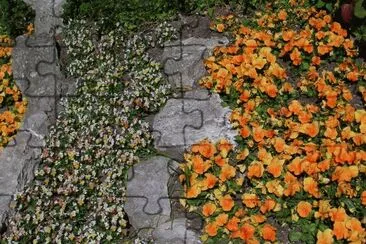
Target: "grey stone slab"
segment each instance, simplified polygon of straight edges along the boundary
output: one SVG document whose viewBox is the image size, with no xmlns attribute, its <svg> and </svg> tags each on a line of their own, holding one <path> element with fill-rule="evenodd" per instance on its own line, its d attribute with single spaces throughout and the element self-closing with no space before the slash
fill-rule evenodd
<svg viewBox="0 0 366 244">
<path fill-rule="evenodd" d="M 179 218 L 167 222 L 161 225 L 153 231 L 152 235 L 155 243 L 162 244 L 170 244 L 197 243 L 201 243 L 200 239 L 198 234 L 189 229 L 188 228 L 188 220 L 185 218 Z"/>
<path fill-rule="evenodd" d="M 0 196 L 0 221 L 1 221 L 0 223 L 2 223 L 4 222 L 6 217 L 7 217 L 7 211 L 9 204 L 11 200 L 11 196 L 1 195 Z M 1 228 L 1 224 L 0 226 Z"/>
<path fill-rule="evenodd" d="M 209 96 L 205 90 L 196 90 L 191 92 L 185 92 L 190 99 L 170 99 L 160 112 L 154 118 L 153 127 L 155 142 L 155 148 L 173 158 L 178 160 L 182 160 L 184 151 L 192 145 L 205 138 L 216 141 L 222 138 L 228 138 L 235 146 L 235 137 L 238 133 L 231 128 L 228 118 L 231 111 L 230 109 L 222 107 L 221 103 L 221 99 L 217 93 Z"/>
<path fill-rule="evenodd" d="M 191 90 L 198 85 L 195 83 L 206 74 L 206 71 L 203 62 L 203 58 L 208 56 L 212 51 L 214 47 L 222 45 L 229 43 L 228 42 L 227 38 L 217 37 L 209 39 L 202 38 L 198 38 L 190 37 L 190 38 L 182 40 L 181 47 L 177 46 L 168 46 L 164 48 L 163 57 L 162 59 L 165 60 L 164 71 L 168 76 L 169 80 L 173 87 L 183 89 L 181 90 L 187 91 Z"/>
<path fill-rule="evenodd" d="M 137 164 L 132 167 L 129 172 L 129 180 L 127 183 L 127 193 L 126 191 L 127 200 L 125 206 L 125 210 L 129 218 L 129 221 L 133 227 L 139 231 L 139 235 L 145 237 L 150 237 L 152 232 L 158 225 L 167 221 L 170 219 L 171 210 L 168 192 L 168 188 L 167 184 L 170 176 L 168 170 L 168 165 L 171 160 L 168 158 L 157 156 Z"/>
</svg>

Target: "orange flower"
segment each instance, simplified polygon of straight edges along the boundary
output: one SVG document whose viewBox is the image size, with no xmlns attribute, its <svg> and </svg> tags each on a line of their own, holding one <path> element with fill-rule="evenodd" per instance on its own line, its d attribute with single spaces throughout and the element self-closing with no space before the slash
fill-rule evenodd
<svg viewBox="0 0 366 244">
<path fill-rule="evenodd" d="M 213 237 L 217 235 L 218 226 L 217 225 L 214 221 L 213 223 L 208 223 L 205 227 L 205 231 L 209 236 Z"/>
<path fill-rule="evenodd" d="M 222 157 L 226 158 L 227 155 L 233 147 L 233 146 L 229 141 L 225 139 L 221 139 L 218 144 L 217 149 L 221 152 L 219 153 L 223 156 Z"/>
<path fill-rule="evenodd" d="M 282 37 L 284 41 L 288 41 L 292 39 L 293 39 L 293 38 L 295 35 L 294 31 L 290 30 L 288 31 L 284 31 L 282 35 Z"/>
<path fill-rule="evenodd" d="M 303 109 L 302 105 L 301 104 L 298 100 L 292 100 L 290 103 L 289 108 L 288 106 L 289 111 L 297 115 L 301 114 L 300 113 Z"/>
<path fill-rule="evenodd" d="M 312 205 L 309 203 L 305 201 L 300 201 L 298 204 L 296 210 L 297 208 L 297 213 L 298 213 L 300 217 L 304 218 L 308 216 L 309 216 L 309 213 L 310 215 L 312 209 Z"/>
<path fill-rule="evenodd" d="M 228 214 L 222 213 L 223 214 L 219 214 L 216 218 L 215 221 L 218 226 L 222 226 L 226 224 L 228 221 Z"/>
<path fill-rule="evenodd" d="M 257 198 L 256 194 L 244 193 L 246 194 L 243 194 L 242 198 L 242 202 L 249 208 L 253 208 L 259 205 L 260 202 L 259 201 L 258 196 Z"/>
<path fill-rule="evenodd" d="M 335 222 L 333 226 L 333 232 L 336 237 L 337 240 L 344 239 L 348 238 L 349 234 L 350 234 L 348 229 L 346 227 L 346 223 L 344 222 Z"/>
<path fill-rule="evenodd" d="M 363 191 L 361 194 L 361 203 L 362 205 L 366 205 L 366 191 Z"/>
<path fill-rule="evenodd" d="M 332 139 L 336 139 L 337 135 L 338 135 L 337 130 L 334 128 L 327 128 L 325 132 L 324 131 L 324 136 L 329 138 Z"/>
<path fill-rule="evenodd" d="M 219 155 L 214 158 L 214 162 L 219 166 L 221 167 L 225 165 L 227 163 L 227 159 L 224 159 Z"/>
<path fill-rule="evenodd" d="M 333 244 L 334 241 L 332 236 L 333 236 L 332 230 L 331 229 L 327 229 L 322 232 L 319 230 L 318 229 L 317 238 L 317 244 Z"/>
<path fill-rule="evenodd" d="M 192 159 L 192 163 L 193 171 L 197 173 L 198 174 L 202 174 L 208 170 L 211 166 L 209 161 L 204 162 L 202 158 L 198 155 L 194 155 Z"/>
<path fill-rule="evenodd" d="M 216 205 L 212 203 L 205 203 L 207 204 L 203 205 L 202 212 L 203 215 L 207 217 L 212 215 L 216 210 Z"/>
<path fill-rule="evenodd" d="M 314 215 L 315 218 L 319 218 L 323 220 L 328 218 L 331 208 L 330 201 L 328 200 L 319 200 L 318 206 L 318 210 Z"/>
<path fill-rule="evenodd" d="M 204 182 L 206 187 L 209 189 L 213 188 L 217 182 L 218 180 L 218 178 L 214 175 L 210 173 L 206 173 L 205 175 L 206 177 Z"/>
<path fill-rule="evenodd" d="M 264 222 L 266 221 L 266 217 L 264 215 L 260 214 L 254 214 L 256 215 L 251 215 L 250 220 L 251 218 L 251 222 L 255 224 L 259 224 Z"/>
<path fill-rule="evenodd" d="M 276 228 L 275 228 L 272 226 L 268 224 L 265 224 L 262 229 L 261 234 L 262 232 L 262 236 L 264 240 L 274 242 L 276 239 Z"/>
<path fill-rule="evenodd" d="M 298 157 L 296 157 L 296 159 L 295 157 L 289 165 L 288 163 L 287 169 L 291 172 L 296 175 L 300 175 L 303 171 L 302 162 L 304 160 Z"/>
<path fill-rule="evenodd" d="M 312 64 L 316 66 L 320 65 L 321 61 L 320 57 L 316 56 L 313 56 L 311 62 L 312 60 Z"/>
<path fill-rule="evenodd" d="M 235 176 L 236 172 L 236 169 L 232 166 L 228 164 L 226 164 L 221 168 L 221 172 L 219 177 L 222 182 L 224 182 L 229 179 Z"/>
<path fill-rule="evenodd" d="M 316 198 L 319 198 L 320 196 L 319 188 L 318 187 L 318 183 L 311 177 L 306 177 L 308 178 L 304 178 L 303 185 L 304 183 L 304 188 L 305 192 L 309 192 L 308 193 Z"/>
<path fill-rule="evenodd" d="M 248 171 L 247 176 L 250 180 L 252 177 L 256 177 L 258 178 L 262 177 L 264 170 L 263 163 L 262 163 L 258 161 L 253 161 L 249 167 L 248 166 Z"/>
<path fill-rule="evenodd" d="M 342 222 L 346 220 L 347 215 L 345 211 L 345 209 L 340 207 L 341 208 L 335 208 L 331 209 L 331 210 L 329 214 L 331 218 L 332 221 L 335 222 Z"/>
<path fill-rule="evenodd" d="M 284 195 L 287 196 L 292 196 L 296 194 L 296 192 L 298 192 L 300 191 L 302 186 L 300 182 L 298 181 L 296 177 L 289 172 L 286 172 L 286 174 L 284 180 L 286 184 L 286 188 L 284 191 Z"/>
<path fill-rule="evenodd" d="M 216 152 L 216 149 L 214 145 L 212 144 L 207 140 L 203 140 L 197 144 L 192 146 L 192 152 L 198 152 L 203 156 L 207 158 L 209 158 L 213 156 Z"/>
<path fill-rule="evenodd" d="M 280 20 L 285 21 L 287 17 L 287 14 L 285 10 L 280 10 L 278 14 L 279 21 Z"/>
<path fill-rule="evenodd" d="M 244 138 L 245 138 L 249 137 L 251 132 L 250 131 L 249 127 L 245 125 L 241 128 L 240 133 L 240 135 Z"/>
<path fill-rule="evenodd" d="M 320 162 L 319 162 L 317 166 L 320 171 L 323 172 L 327 171 L 330 167 L 330 160 L 328 159 L 326 159 L 324 160 Z"/>
<path fill-rule="evenodd" d="M 255 142 L 261 142 L 264 138 L 265 134 L 265 130 L 260 126 L 257 126 L 253 128 L 253 138 Z"/>
<path fill-rule="evenodd" d="M 276 204 L 276 201 L 272 199 L 266 199 L 264 203 L 261 205 L 260 210 L 263 214 L 264 214 L 270 211 L 275 208 Z"/>
<path fill-rule="evenodd" d="M 238 224 L 240 220 L 238 219 L 240 218 L 238 218 L 234 216 L 234 217 L 231 218 L 228 222 L 226 226 L 226 227 L 228 230 L 234 232 L 232 231 L 237 231 L 239 229 Z"/>
<path fill-rule="evenodd" d="M 324 42 L 320 42 L 317 48 L 317 50 L 320 55 L 324 55 L 332 51 L 332 47 L 328 45 L 324 44 L 322 43 Z"/>
<path fill-rule="evenodd" d="M 224 211 L 229 211 L 233 208 L 234 204 L 234 202 L 230 195 L 227 195 L 223 196 L 223 197 L 219 199 L 220 203 L 220 205 Z"/>
<path fill-rule="evenodd" d="M 196 184 L 187 189 L 186 196 L 188 198 L 194 198 L 198 196 L 201 192 L 201 190 L 199 186 L 197 185 L 199 184 Z"/>
<path fill-rule="evenodd" d="M 278 90 L 276 85 L 274 84 L 270 84 L 266 86 L 265 89 L 266 93 L 269 97 L 274 98 L 277 96 Z"/>
<path fill-rule="evenodd" d="M 247 241 L 248 240 L 253 238 L 254 236 L 255 229 L 252 225 L 245 223 L 240 229 L 232 234 L 232 238 L 238 238 L 238 237 L 242 239 Z"/>
<path fill-rule="evenodd" d="M 304 124 L 304 133 L 308 135 L 313 138 L 314 137 L 319 133 L 319 123 L 317 122 L 312 122 L 314 123 L 310 123 Z"/>
<path fill-rule="evenodd" d="M 281 197 L 283 195 L 284 189 L 280 183 L 280 181 L 276 179 L 274 180 L 268 181 L 265 185 L 269 193 L 273 193 L 274 194 L 278 197 Z"/>
<path fill-rule="evenodd" d="M 360 75 L 356 72 L 353 71 L 349 72 L 346 74 L 346 78 L 351 81 L 356 82 L 358 79 L 358 75 Z"/>
<path fill-rule="evenodd" d="M 221 33 L 222 32 L 224 31 L 225 27 L 225 25 L 221 23 L 219 24 L 217 24 L 216 29 L 217 31 Z"/>
<path fill-rule="evenodd" d="M 274 158 L 269 164 L 267 167 L 267 171 L 274 177 L 276 178 L 280 176 L 282 172 L 284 161 L 285 160 L 281 160 Z"/>
<path fill-rule="evenodd" d="M 294 48 L 290 55 L 290 59 L 291 59 L 294 65 L 300 65 L 302 60 L 301 56 L 301 52 L 299 52 L 298 48 Z"/>
<path fill-rule="evenodd" d="M 354 165 L 352 166 L 345 166 L 343 167 L 337 166 L 332 175 L 332 179 L 333 181 L 344 182 L 350 182 L 352 178 L 357 177 L 359 173 L 358 167 Z"/>
</svg>

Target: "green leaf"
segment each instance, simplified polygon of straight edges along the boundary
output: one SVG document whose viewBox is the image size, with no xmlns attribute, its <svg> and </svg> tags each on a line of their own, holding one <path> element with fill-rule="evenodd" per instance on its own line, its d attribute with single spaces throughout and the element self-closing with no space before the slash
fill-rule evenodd
<svg viewBox="0 0 366 244">
<path fill-rule="evenodd" d="M 290 232 L 289 236 L 289 240 L 292 242 L 299 241 L 301 240 L 303 234 L 299 232 Z"/>
<path fill-rule="evenodd" d="M 325 2 L 324 2 L 321 0 L 319 0 L 316 5 L 317 8 L 321 8 L 325 6 Z"/>
<path fill-rule="evenodd" d="M 363 1 L 365 0 L 357 0 L 355 4 L 355 8 L 354 13 L 355 16 L 362 19 L 366 17 L 366 10 L 363 6 Z"/>
<path fill-rule="evenodd" d="M 327 3 L 325 6 L 325 7 L 328 11 L 332 12 L 333 8 L 333 7 L 332 3 Z"/>
</svg>

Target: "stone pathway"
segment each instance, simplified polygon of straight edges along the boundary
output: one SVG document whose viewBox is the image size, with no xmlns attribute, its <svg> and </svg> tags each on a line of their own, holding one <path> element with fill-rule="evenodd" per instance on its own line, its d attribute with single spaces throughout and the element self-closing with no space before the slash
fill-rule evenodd
<svg viewBox="0 0 366 244">
<path fill-rule="evenodd" d="M 25 0 L 36 11 L 35 26 L 35 33 L 29 38 L 25 36 L 21 36 L 16 39 L 16 45 L 13 51 L 13 76 L 23 95 L 27 98 L 28 102 L 27 110 L 24 118 L 24 122 L 17 134 L 14 141 L 7 146 L 0 154 L 0 223 L 4 223 L 9 210 L 9 204 L 13 195 L 18 191 L 22 190 L 25 185 L 32 180 L 36 168 L 39 162 L 41 153 L 41 147 L 45 145 L 45 137 L 48 133 L 49 126 L 55 123 L 56 113 L 57 115 L 56 106 L 59 95 L 64 93 L 66 88 L 72 87 L 70 83 L 67 83 L 61 73 L 57 63 L 56 45 L 54 36 L 56 27 L 61 24 L 61 19 L 58 17 L 61 5 L 65 0 Z"/>
<path fill-rule="evenodd" d="M 154 116 L 151 121 L 151 126 L 154 132 L 156 150 L 167 156 L 154 157 L 143 161 L 131 168 L 129 174 L 130 178 L 127 184 L 127 199 L 125 210 L 128 215 L 130 223 L 141 237 L 153 239 L 155 243 L 200 243 L 199 236 L 199 229 L 194 228 L 194 220 L 184 215 L 177 214 L 176 206 L 171 203 L 182 195 L 182 189 L 177 186 L 178 163 L 182 161 L 184 151 L 193 144 L 204 138 L 215 140 L 224 137 L 229 138 L 234 143 L 235 132 L 231 130 L 228 121 L 230 110 L 221 106 L 221 100 L 217 94 L 211 95 L 204 89 L 199 88 L 197 81 L 206 74 L 202 59 L 211 53 L 215 46 L 227 44 L 228 40 L 220 36 L 211 36 L 208 26 L 208 20 L 204 18 L 196 18 L 192 20 L 183 20 L 183 26 L 187 27 L 182 33 L 183 40 L 177 42 L 167 43 L 158 60 L 164 64 L 164 70 L 172 86 L 180 91 L 177 96 L 169 100 L 159 113 Z M 40 160 L 41 149 L 45 144 L 45 137 L 48 133 L 49 126 L 56 122 L 58 96 L 72 93 L 73 85 L 72 81 L 67 81 L 60 72 L 56 47 L 55 36 L 61 23 L 60 12 L 64 0 L 24 0 L 36 10 L 35 29 L 35 34 L 30 38 L 23 36 L 17 38 L 13 54 L 13 67 L 15 79 L 22 92 L 28 99 L 28 106 L 24 122 L 13 143 L 6 147 L 0 155 L 0 220 L 3 224 L 9 212 L 9 204 L 13 195 L 31 181 Z"/>
<path fill-rule="evenodd" d="M 210 37 L 206 38 L 189 36 L 181 41 L 182 46 L 177 42 L 169 43 L 165 45 L 161 60 L 165 64 L 164 69 L 172 86 L 181 91 L 177 98 L 170 99 L 164 107 L 151 120 L 155 141 L 155 148 L 167 157 L 157 157 L 138 163 L 130 172 L 132 179 L 127 185 L 127 202 L 125 208 L 132 226 L 139 231 L 138 235 L 145 238 L 152 238 L 155 243 L 200 243 L 200 231 L 193 227 L 195 221 L 185 215 L 176 217 L 177 206 L 171 203 L 177 200 L 183 195 L 182 189 L 168 193 L 168 188 L 174 188 L 170 182 L 177 183 L 178 162 L 182 162 L 184 151 L 197 142 L 205 138 L 215 141 L 223 137 L 227 138 L 234 144 L 235 131 L 231 129 L 228 121 L 229 109 L 222 107 L 220 98 L 218 94 L 209 95 L 207 90 L 199 87 L 197 81 L 206 74 L 202 59 L 210 54 L 215 46 L 227 44 L 228 40 L 222 37 Z"/>
</svg>

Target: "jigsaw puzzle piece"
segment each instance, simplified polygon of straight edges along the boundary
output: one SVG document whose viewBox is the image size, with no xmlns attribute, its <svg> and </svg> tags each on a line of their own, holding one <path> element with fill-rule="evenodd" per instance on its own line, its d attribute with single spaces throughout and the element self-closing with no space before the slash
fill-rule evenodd
<svg viewBox="0 0 366 244">
<path fill-rule="evenodd" d="M 164 153 L 175 159 L 182 159 L 183 154 L 186 144 L 184 134 L 187 127 L 198 129 L 202 126 L 202 111 L 196 110 L 192 110 L 186 113 L 183 109 L 183 99 L 170 99 L 157 115 L 155 115 L 153 122 L 153 132 L 155 148 Z"/>
</svg>

